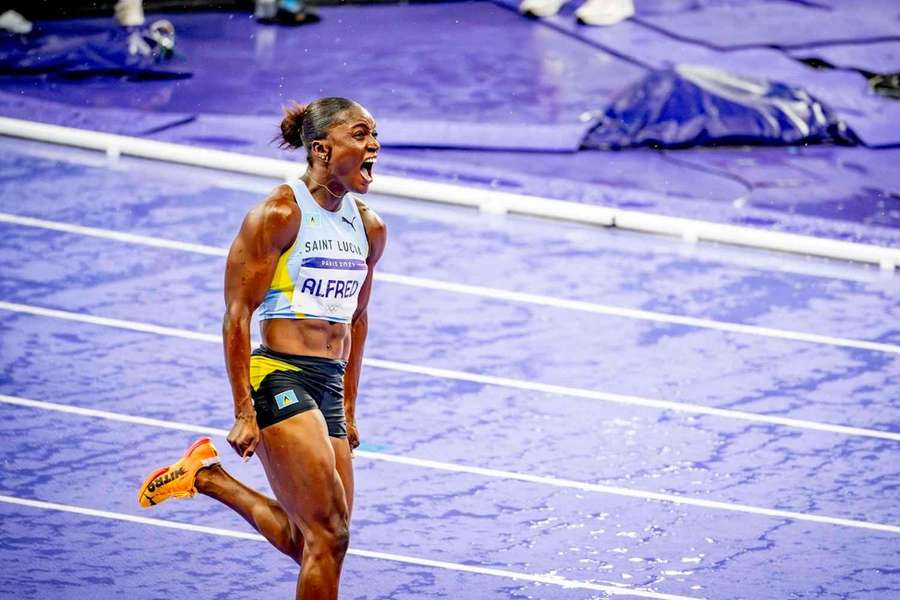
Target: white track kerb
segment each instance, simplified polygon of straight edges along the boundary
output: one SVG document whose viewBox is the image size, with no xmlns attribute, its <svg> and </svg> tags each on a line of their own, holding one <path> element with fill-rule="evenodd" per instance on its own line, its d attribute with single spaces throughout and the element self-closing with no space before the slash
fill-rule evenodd
<svg viewBox="0 0 900 600">
<path fill-rule="evenodd" d="M 441 203 L 467 206 L 493 213 L 514 213 L 679 237 L 689 241 L 706 241 L 880 265 L 882 269 L 892 271 L 900 264 L 900 249 L 861 244 L 667 216 L 481 189 L 473 194 L 473 188 L 380 174 L 369 190 L 380 194 Z M 0 135 L 4 135 L 96 150 L 115 156 L 124 155 L 285 180 L 298 176 L 302 166 L 294 162 L 59 126 L 4 117 L 0 117 Z"/>
</svg>

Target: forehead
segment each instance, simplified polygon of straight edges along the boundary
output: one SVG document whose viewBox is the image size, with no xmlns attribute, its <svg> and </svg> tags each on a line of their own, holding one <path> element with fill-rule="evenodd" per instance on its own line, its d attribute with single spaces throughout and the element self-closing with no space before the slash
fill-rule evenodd
<svg viewBox="0 0 900 600">
<path fill-rule="evenodd" d="M 339 124 L 348 127 L 353 127 L 359 125 L 366 125 L 371 129 L 375 129 L 375 122 L 372 116 L 364 107 L 357 105 L 353 105 L 345 110 L 340 120 Z"/>
</svg>

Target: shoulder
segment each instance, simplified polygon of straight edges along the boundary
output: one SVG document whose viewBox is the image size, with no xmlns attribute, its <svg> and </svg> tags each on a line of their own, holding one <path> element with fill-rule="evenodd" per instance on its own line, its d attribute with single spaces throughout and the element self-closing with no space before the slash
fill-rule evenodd
<svg viewBox="0 0 900 600">
<path fill-rule="evenodd" d="M 386 225 L 379 215 L 372 209 L 361 199 L 353 196 L 360 214 L 361 220 L 364 225 L 367 239 L 369 244 L 369 257 L 368 262 L 373 266 L 381 257 L 385 247 L 387 238 L 387 229 Z"/>
<path fill-rule="evenodd" d="M 271 240 L 275 246 L 283 247 L 291 244 L 299 229 L 301 214 L 292 189 L 286 183 L 277 187 L 261 202 L 255 206 L 248 212 L 243 225 L 244 233 L 253 236 Z"/>
<path fill-rule="evenodd" d="M 379 215 L 360 198 L 353 196 L 353 198 L 359 211 L 361 219 L 365 227 L 367 234 L 371 240 L 373 236 L 382 238 L 386 236 L 386 225 Z"/>
<path fill-rule="evenodd" d="M 289 225 L 293 222 L 299 222 L 300 210 L 293 191 L 290 186 L 286 184 L 282 184 L 275 188 L 256 208 L 260 210 L 261 215 L 268 222 L 274 225 Z"/>
</svg>

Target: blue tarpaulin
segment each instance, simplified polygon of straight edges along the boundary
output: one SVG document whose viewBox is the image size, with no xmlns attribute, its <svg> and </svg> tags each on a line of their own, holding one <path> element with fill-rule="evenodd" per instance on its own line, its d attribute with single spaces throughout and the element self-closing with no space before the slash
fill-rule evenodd
<svg viewBox="0 0 900 600">
<path fill-rule="evenodd" d="M 29 36 L 0 34 L 0 75 L 41 75 L 60 78 L 79 78 L 103 76 L 127 77 L 133 79 L 177 79 L 190 77 L 190 73 L 177 68 L 169 62 L 161 60 L 158 46 L 147 31 L 130 30 L 115 26 L 82 30 L 65 31 L 52 26 L 43 25 Z M 145 47 L 145 53 L 137 52 L 136 44 Z"/>
<path fill-rule="evenodd" d="M 699 145 L 726 144 L 782 145 L 823 142 L 856 143 L 856 136 L 824 105 L 802 89 L 766 79 L 745 77 L 708 67 L 680 65 L 672 68 L 652 72 L 639 82 L 625 89 L 605 112 L 603 120 L 585 137 L 584 146 L 588 148 L 616 149 L 629 147 L 650 146 L 673 148 Z"/>
</svg>

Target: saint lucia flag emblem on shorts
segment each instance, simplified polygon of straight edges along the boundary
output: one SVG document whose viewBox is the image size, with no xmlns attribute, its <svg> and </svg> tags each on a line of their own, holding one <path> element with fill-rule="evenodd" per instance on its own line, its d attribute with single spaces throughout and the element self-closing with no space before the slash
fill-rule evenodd
<svg viewBox="0 0 900 600">
<path fill-rule="evenodd" d="M 284 392 L 274 396 L 275 400 L 279 409 L 283 409 L 288 406 L 294 404 L 298 403 L 299 401 L 293 390 L 288 390 Z"/>
</svg>

